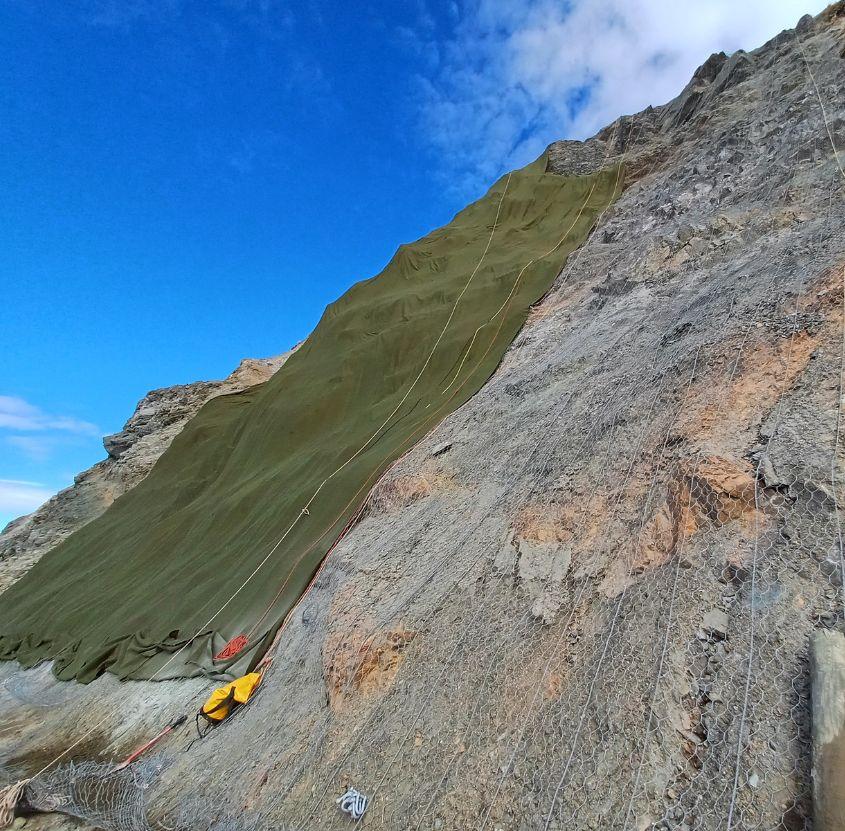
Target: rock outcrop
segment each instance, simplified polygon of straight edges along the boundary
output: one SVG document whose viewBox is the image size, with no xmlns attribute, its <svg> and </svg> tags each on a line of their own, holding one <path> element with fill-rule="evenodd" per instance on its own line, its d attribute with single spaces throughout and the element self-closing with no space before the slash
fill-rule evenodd
<svg viewBox="0 0 845 831">
<path fill-rule="evenodd" d="M 105 436 L 102 442 L 109 457 L 74 477 L 74 484 L 59 492 L 34 512 L 10 522 L 0 535 L 0 590 L 4 589 L 24 573 L 46 552 L 82 526 L 99 516 L 120 496 L 143 480 L 174 438 L 205 402 L 214 397 L 237 392 L 265 381 L 287 360 L 292 351 L 269 359 L 244 359 L 230 375 L 222 380 L 179 385 L 153 390 L 140 400 L 133 414 L 119 433 Z"/>
<path fill-rule="evenodd" d="M 291 618 L 254 704 L 185 753 L 192 736 L 180 732 L 159 749 L 137 790 L 154 828 L 350 828 L 335 801 L 350 785 L 371 797 L 363 822 L 369 829 L 542 830 L 811 828 L 812 794 L 808 639 L 814 631 L 843 625 L 841 500 L 845 479 L 841 431 L 845 184 L 845 2 L 752 52 L 710 58 L 675 102 L 622 118 L 589 141 L 555 143 L 550 164 L 561 174 L 624 162 L 627 189 L 572 256 L 486 386 L 396 464 L 377 487 L 368 509 L 335 549 Z M 76 756 L 117 758 L 176 714 L 196 709 L 214 681 L 123 684 L 108 674 L 86 687 L 54 684 L 43 670 L 0 666 L 7 733 L 0 746 L 9 778 L 32 772 L 82 736 Z"/>
</svg>

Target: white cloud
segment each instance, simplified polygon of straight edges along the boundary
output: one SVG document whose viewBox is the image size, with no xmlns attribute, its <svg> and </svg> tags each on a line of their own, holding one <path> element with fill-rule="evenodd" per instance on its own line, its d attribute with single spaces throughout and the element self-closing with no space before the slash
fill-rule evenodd
<svg viewBox="0 0 845 831">
<path fill-rule="evenodd" d="M 475 196 L 506 169 L 522 165 L 538 155 L 549 142 L 561 138 L 586 138 L 622 114 L 637 112 L 650 104 L 662 104 L 679 93 L 694 71 L 713 52 L 756 48 L 785 28 L 793 27 L 803 14 L 821 12 L 828 0 L 545 0 L 464 0 L 452 40 L 441 47 L 441 69 L 433 78 L 419 79 L 423 130 L 458 188 Z M 584 107 L 572 107 L 573 100 L 589 89 Z"/>
<path fill-rule="evenodd" d="M 20 480 L 0 479 L 0 514 L 6 514 L 15 515 L 28 513 L 34 510 L 52 496 L 54 492 L 40 483 Z"/>
<path fill-rule="evenodd" d="M 0 395 L 0 428 L 21 432 L 44 431 L 58 431 L 82 435 L 95 436 L 99 435 L 99 430 L 96 425 L 89 422 L 66 416 L 49 415 L 20 397 Z"/>
</svg>

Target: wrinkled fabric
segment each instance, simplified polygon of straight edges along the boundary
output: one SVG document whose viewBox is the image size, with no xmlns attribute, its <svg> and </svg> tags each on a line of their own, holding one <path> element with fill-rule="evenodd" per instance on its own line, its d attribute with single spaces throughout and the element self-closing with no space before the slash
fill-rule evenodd
<svg viewBox="0 0 845 831">
<path fill-rule="evenodd" d="M 547 292 L 569 253 L 584 240 L 599 214 L 614 199 L 619 176 L 615 167 L 594 175 L 568 177 L 547 173 L 545 156 L 511 175 L 487 253 L 414 389 L 384 429 L 378 429 L 413 384 L 490 239 L 506 177 L 442 228 L 400 249 L 380 274 L 355 285 L 329 307 L 305 344 L 262 386 L 209 400 L 174 440 L 146 479 L 119 499 L 104 513 L 48 553 L 20 580 L 0 596 L 0 659 L 18 659 L 25 667 L 53 657 L 56 676 L 86 682 L 107 671 L 123 678 L 169 678 L 214 672 L 233 677 L 253 668 L 334 542 L 386 468 L 485 384 L 525 321 L 530 306 Z M 248 648 L 223 664 L 212 660 L 231 638 L 250 632 Z M 294 521 L 292 530 L 252 580 L 249 576 Z M 305 516 L 297 516 L 323 481 L 343 462 L 349 462 L 322 487 Z"/>
</svg>

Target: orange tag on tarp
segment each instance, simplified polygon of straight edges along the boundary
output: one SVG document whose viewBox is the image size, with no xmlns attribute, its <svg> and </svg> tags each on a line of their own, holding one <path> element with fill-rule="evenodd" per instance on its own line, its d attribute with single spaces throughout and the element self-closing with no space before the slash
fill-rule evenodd
<svg viewBox="0 0 845 831">
<path fill-rule="evenodd" d="M 230 640 L 220 652 L 214 656 L 213 660 L 218 661 L 225 660 L 235 656 L 243 650 L 249 643 L 248 638 L 244 635 L 238 635 Z"/>
</svg>

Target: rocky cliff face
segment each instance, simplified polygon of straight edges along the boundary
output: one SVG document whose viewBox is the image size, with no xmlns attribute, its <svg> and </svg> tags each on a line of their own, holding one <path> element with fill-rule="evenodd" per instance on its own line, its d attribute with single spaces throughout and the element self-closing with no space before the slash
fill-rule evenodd
<svg viewBox="0 0 845 831">
<path fill-rule="evenodd" d="M 103 442 L 108 457 L 75 477 L 73 485 L 59 492 L 33 513 L 13 521 L 0 534 L 0 592 L 16 580 L 46 552 L 75 531 L 104 512 L 116 499 L 143 479 L 174 438 L 205 402 L 216 396 L 237 392 L 265 381 L 283 364 L 291 352 L 270 359 L 244 359 L 228 377 L 222 380 L 172 386 L 151 391 L 137 405 L 135 411 L 119 433 L 104 437 Z"/>
<path fill-rule="evenodd" d="M 363 824 L 376 829 L 811 829 L 807 639 L 814 630 L 842 624 L 842 442 L 845 216 L 845 4 L 839 3 L 753 52 L 711 56 L 677 100 L 618 121 L 586 143 L 560 142 L 552 147 L 553 170 L 580 173 L 623 161 L 627 189 L 568 263 L 486 387 L 399 462 L 375 489 L 365 514 L 337 548 L 289 621 L 257 701 L 186 753 L 188 732 L 174 736 L 122 794 L 121 812 L 107 808 L 102 786 L 89 796 L 84 816 L 128 816 L 143 795 L 153 828 L 349 828 L 335 801 L 350 785 L 372 798 Z M 214 682 L 121 683 L 107 676 L 84 688 L 53 683 L 44 671 L 6 666 L 3 706 L 11 733 L 0 744 L 9 776 L 31 771 L 84 735 L 71 756 L 115 758 L 177 714 L 195 709 Z M 67 791 L 66 772 L 44 787 Z"/>
</svg>

